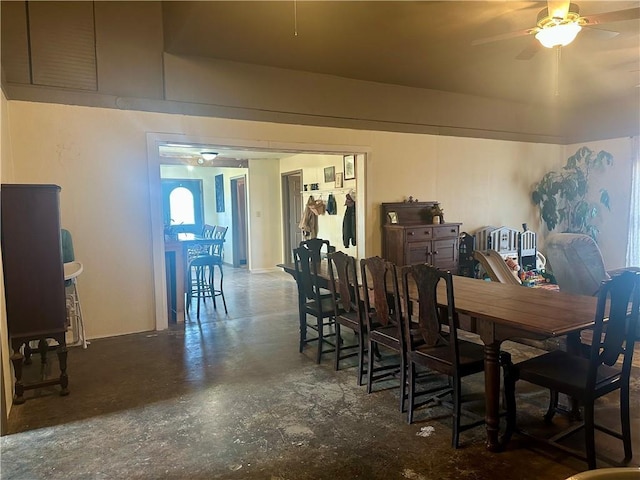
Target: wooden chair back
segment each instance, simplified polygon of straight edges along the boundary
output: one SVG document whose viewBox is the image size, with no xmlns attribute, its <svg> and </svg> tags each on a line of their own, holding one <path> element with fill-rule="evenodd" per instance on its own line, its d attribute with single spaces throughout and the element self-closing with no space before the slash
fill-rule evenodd
<svg viewBox="0 0 640 480">
<path fill-rule="evenodd" d="M 315 261 L 314 254 L 308 248 L 300 247 L 293 250 L 296 275 L 296 279 L 298 286 L 300 296 L 308 300 L 316 301 L 318 305 L 322 304 L 318 271 L 319 262 Z"/>
<path fill-rule="evenodd" d="M 344 312 L 348 313 L 353 312 L 360 313 L 360 293 L 358 283 L 356 265 L 356 258 L 339 251 L 328 253 L 330 281 L 330 289 L 336 300 L 336 309 L 338 302 Z"/>
<path fill-rule="evenodd" d="M 457 323 L 455 315 L 452 275 L 449 271 L 441 271 L 429 264 L 418 264 L 407 266 L 402 268 L 403 297 L 405 301 L 405 311 L 409 310 L 408 300 L 409 296 L 409 282 L 414 282 L 417 290 L 418 298 L 417 324 L 412 324 L 408 314 L 403 326 L 404 337 L 408 349 L 412 348 L 417 342 L 429 347 L 433 347 L 444 344 L 450 344 L 452 358 L 457 359 Z M 447 307 L 439 307 L 437 290 L 440 280 L 445 282 Z M 442 329 L 443 324 L 449 327 L 449 335 L 445 336 Z"/>
<path fill-rule="evenodd" d="M 370 331 L 379 326 L 388 326 L 394 324 L 398 324 L 399 302 L 398 296 L 390 292 L 399 292 L 398 281 L 395 271 L 395 265 L 377 256 L 360 259 L 361 275 L 361 279 L 363 291 L 363 298 L 365 309 L 365 316 L 367 320 L 368 327 Z M 373 296 L 373 303 L 370 301 Z"/>
<path fill-rule="evenodd" d="M 315 238 L 307 240 L 300 242 L 299 246 L 307 249 L 311 251 L 316 261 L 320 261 L 322 259 L 322 255 L 328 255 L 328 254 L 336 251 L 335 247 L 331 246 L 329 241 L 319 238 Z"/>
<path fill-rule="evenodd" d="M 590 364 L 587 382 L 587 389 L 593 389 L 597 381 L 598 368 L 602 365 L 614 366 L 623 355 L 622 377 L 628 379 L 630 374 L 635 342 L 637 338 L 637 332 L 640 307 L 640 272 L 625 271 L 609 280 L 603 281 L 598 296 L 598 302 L 595 317 L 594 335 L 590 349 Z"/>
</svg>

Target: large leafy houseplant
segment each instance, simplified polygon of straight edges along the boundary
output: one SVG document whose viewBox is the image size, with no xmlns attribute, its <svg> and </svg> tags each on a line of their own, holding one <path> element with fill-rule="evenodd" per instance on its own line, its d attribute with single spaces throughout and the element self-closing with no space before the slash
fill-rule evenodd
<svg viewBox="0 0 640 480">
<path fill-rule="evenodd" d="M 550 231 L 558 227 L 564 232 L 588 234 L 596 241 L 599 230 L 593 222 L 598 215 L 601 205 L 610 210 L 609 199 L 609 192 L 605 189 L 601 189 L 599 203 L 591 201 L 588 196 L 590 176 L 596 171 L 600 171 L 614 162 L 611 154 L 605 151 L 595 152 L 584 145 L 577 150 L 575 154 L 569 157 L 566 164 L 560 172 L 552 171 L 546 173 L 537 185 L 532 193 L 532 200 L 539 208 L 541 217 Z"/>
</svg>

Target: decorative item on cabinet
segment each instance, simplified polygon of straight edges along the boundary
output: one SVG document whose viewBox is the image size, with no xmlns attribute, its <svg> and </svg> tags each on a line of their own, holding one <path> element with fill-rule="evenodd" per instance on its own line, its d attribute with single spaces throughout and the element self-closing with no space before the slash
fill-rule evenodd
<svg viewBox="0 0 640 480">
<path fill-rule="evenodd" d="M 475 249 L 475 237 L 466 232 L 461 232 L 459 239 L 459 264 L 458 275 L 475 278 L 475 269 L 477 262 L 474 258 L 473 253 Z"/>
<path fill-rule="evenodd" d="M 457 274 L 459 253 L 458 248 L 460 223 L 449 223 L 433 224 L 432 208 L 440 204 L 435 201 L 428 201 L 420 202 L 410 197 L 408 201 L 392 203 L 382 203 L 381 208 L 383 231 L 382 239 L 383 243 L 382 247 L 383 257 L 397 265 L 404 265 L 420 263 L 429 263 L 439 268 L 449 270 Z"/>
<path fill-rule="evenodd" d="M 60 395 L 68 395 L 66 330 L 67 316 L 59 207 L 60 186 L 52 185 L 0 185 L 1 234 L 2 254 L 4 272 L 5 294 L 8 334 L 12 351 L 11 359 L 15 375 L 14 404 L 24 403 L 24 390 L 59 384 L 61 388 Z M 23 359 L 25 365 L 30 363 L 29 341 L 38 341 L 40 354 L 44 364 L 49 346 L 47 339 L 56 340 L 60 372 L 60 378 L 46 379 L 25 385 L 22 381 Z M 24 344 L 25 357 L 20 351 Z"/>
</svg>

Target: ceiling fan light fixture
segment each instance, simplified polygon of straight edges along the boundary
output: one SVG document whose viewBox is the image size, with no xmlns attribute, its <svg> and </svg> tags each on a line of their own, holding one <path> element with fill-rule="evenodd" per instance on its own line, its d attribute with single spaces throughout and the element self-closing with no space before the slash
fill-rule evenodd
<svg viewBox="0 0 640 480">
<path fill-rule="evenodd" d="M 551 25 L 541 29 L 534 37 L 546 48 L 552 48 L 556 46 L 565 46 L 571 43 L 576 37 L 582 28 L 577 22 L 570 22 Z"/>
<path fill-rule="evenodd" d="M 206 152 L 201 152 L 201 156 L 204 160 L 211 161 L 215 159 L 218 155 L 218 153 L 217 152 L 213 152 L 205 151 Z"/>
</svg>

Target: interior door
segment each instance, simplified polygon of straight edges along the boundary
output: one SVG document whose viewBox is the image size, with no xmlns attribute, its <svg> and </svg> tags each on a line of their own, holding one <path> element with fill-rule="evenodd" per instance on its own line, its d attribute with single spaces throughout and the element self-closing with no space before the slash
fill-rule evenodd
<svg viewBox="0 0 640 480">
<path fill-rule="evenodd" d="M 302 171 L 296 171 L 287 173 L 283 175 L 283 197 L 284 241 L 285 262 L 293 262 L 293 255 L 292 250 L 297 247 L 302 240 L 302 232 L 298 226 L 302 215 Z"/>
<path fill-rule="evenodd" d="M 246 206 L 246 176 L 231 179 L 232 206 L 233 228 L 233 265 L 236 267 L 247 265 L 247 229 Z"/>
</svg>

